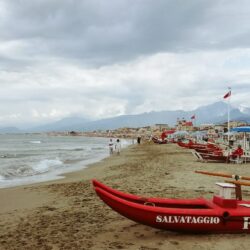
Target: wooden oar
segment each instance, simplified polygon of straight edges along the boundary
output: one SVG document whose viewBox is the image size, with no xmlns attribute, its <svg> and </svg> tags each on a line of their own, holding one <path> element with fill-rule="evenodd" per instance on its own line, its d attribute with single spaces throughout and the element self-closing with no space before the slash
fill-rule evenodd
<svg viewBox="0 0 250 250">
<path fill-rule="evenodd" d="M 240 180 L 238 179 L 245 180 L 249 180 L 250 182 L 250 177 L 235 175 L 223 173 L 218 173 L 203 171 L 195 171 L 195 173 L 198 173 L 212 176 L 216 176 L 228 178 L 232 178 L 236 180 Z"/>
<path fill-rule="evenodd" d="M 231 183 L 237 185 L 250 186 L 250 183 L 249 182 L 235 181 L 231 180 L 227 180 L 224 182 Z"/>
</svg>

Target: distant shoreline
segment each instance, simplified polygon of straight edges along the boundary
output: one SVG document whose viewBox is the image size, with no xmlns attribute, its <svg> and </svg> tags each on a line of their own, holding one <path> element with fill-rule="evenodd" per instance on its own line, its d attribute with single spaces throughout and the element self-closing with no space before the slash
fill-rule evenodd
<svg viewBox="0 0 250 250">
<path fill-rule="evenodd" d="M 126 134 L 116 133 L 110 134 L 106 132 L 80 132 L 74 131 L 73 133 L 69 131 L 66 132 L 28 132 L 10 133 L 0 133 L 0 137 L 2 135 L 39 135 L 58 136 L 76 136 L 93 137 L 112 138 L 113 138 L 134 139 L 138 137 L 136 135 Z"/>
</svg>

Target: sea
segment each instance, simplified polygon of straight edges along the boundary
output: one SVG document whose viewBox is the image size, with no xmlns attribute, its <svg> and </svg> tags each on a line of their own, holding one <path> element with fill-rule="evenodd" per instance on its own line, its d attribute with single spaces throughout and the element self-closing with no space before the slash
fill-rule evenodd
<svg viewBox="0 0 250 250">
<path fill-rule="evenodd" d="M 77 136 L 53 136 L 45 134 L 0 134 L 0 188 L 10 187 L 34 183 L 64 178 L 63 174 L 69 172 L 80 170 L 87 167 L 88 164 L 100 161 L 101 160 L 109 155 L 108 138 L 101 138 Z M 122 148 L 127 147 L 132 141 L 123 139 L 121 141 Z"/>
</svg>

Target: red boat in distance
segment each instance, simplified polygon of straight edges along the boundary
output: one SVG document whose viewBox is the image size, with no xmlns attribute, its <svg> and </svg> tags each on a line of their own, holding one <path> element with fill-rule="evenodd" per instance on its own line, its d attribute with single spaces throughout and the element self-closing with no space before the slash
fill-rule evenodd
<svg viewBox="0 0 250 250">
<path fill-rule="evenodd" d="M 222 149 L 218 148 L 196 148 L 195 150 L 200 153 L 212 153 L 216 152 L 216 154 L 221 155 L 219 154 L 223 154 L 223 153 Z"/>
<path fill-rule="evenodd" d="M 93 185 L 96 193 L 103 201 L 115 211 L 133 221 L 156 228 L 174 231 L 184 232 L 205 233 L 250 233 L 250 201 L 242 200 L 240 192 L 240 195 L 238 185 L 250 185 L 250 184 L 244 184 L 238 181 L 234 181 L 234 183 L 217 183 L 220 189 L 220 195 L 213 196 L 213 199 L 209 200 L 203 198 L 189 199 L 148 198 L 125 193 L 109 187 L 93 179 Z M 236 198 L 231 198 L 231 189 L 238 189 Z"/>
<path fill-rule="evenodd" d="M 152 136 L 152 141 L 157 144 L 167 144 L 167 139 L 163 140 L 158 138 L 154 136 L 153 138 Z"/>
<path fill-rule="evenodd" d="M 203 144 L 199 143 L 195 143 L 191 140 L 190 139 L 188 143 L 180 142 L 182 141 L 178 142 L 178 144 L 179 146 L 190 149 L 193 149 L 200 153 L 209 153 L 214 154 L 212 153 L 216 152 L 216 155 L 223 155 L 222 149 L 217 145 L 213 143 L 209 143 Z"/>
<path fill-rule="evenodd" d="M 190 139 L 188 143 L 186 143 L 182 141 L 178 141 L 177 144 L 182 147 L 191 149 L 202 148 L 206 148 L 207 146 L 207 144 L 195 143 L 191 140 Z"/>
<path fill-rule="evenodd" d="M 228 156 L 224 156 L 221 152 L 221 154 L 207 153 L 199 153 L 200 155 L 203 159 L 203 160 L 208 161 L 217 162 L 221 162 L 228 163 L 229 159 L 229 157 Z"/>
</svg>

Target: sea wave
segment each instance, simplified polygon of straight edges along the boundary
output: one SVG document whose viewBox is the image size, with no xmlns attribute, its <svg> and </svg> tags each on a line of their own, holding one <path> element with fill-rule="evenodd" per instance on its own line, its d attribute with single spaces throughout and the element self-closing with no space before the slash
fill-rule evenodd
<svg viewBox="0 0 250 250">
<path fill-rule="evenodd" d="M 71 150 L 75 151 L 83 151 L 85 149 L 83 148 L 75 148 Z"/>
<path fill-rule="evenodd" d="M 33 170 L 34 170 L 36 174 L 44 173 L 49 171 L 50 169 L 55 167 L 58 166 L 62 165 L 63 163 L 60 159 L 56 158 L 58 159 L 46 159 L 42 160 L 37 164 L 33 166 Z"/>
<path fill-rule="evenodd" d="M 43 143 L 39 140 L 32 140 L 34 141 L 29 141 L 29 143 L 35 144 L 39 144 Z"/>
<path fill-rule="evenodd" d="M 57 167 L 62 165 L 63 163 L 61 160 L 57 159 L 45 159 L 43 160 L 42 160 L 37 163 L 24 164 L 16 166 L 18 165 L 13 165 L 7 168 L 1 168 L 0 171 L 0 181 L 2 176 L 2 180 L 7 179 L 12 179 L 21 177 L 25 177 L 37 175 L 51 171 L 52 171 Z"/>
<path fill-rule="evenodd" d="M 103 150 L 105 148 L 101 147 L 91 147 L 90 150 Z"/>
<path fill-rule="evenodd" d="M 21 177 L 30 176 L 34 174 L 34 171 L 28 166 L 21 166 L 15 167 L 17 166 L 12 166 L 6 169 L 1 169 L 1 176 L 5 179 L 12 179 L 17 177 Z"/>
<path fill-rule="evenodd" d="M 17 156 L 17 154 L 2 154 L 4 155 L 0 155 L 0 158 L 16 158 Z"/>
<path fill-rule="evenodd" d="M 97 138 L 88 138 L 82 137 L 78 138 L 36 135 L 7 135 L 0 139 L 0 187 L 13 186 L 37 182 L 59 178 L 64 173 L 78 170 L 83 168 L 87 165 L 102 159 L 108 155 L 107 139 Z"/>
</svg>

